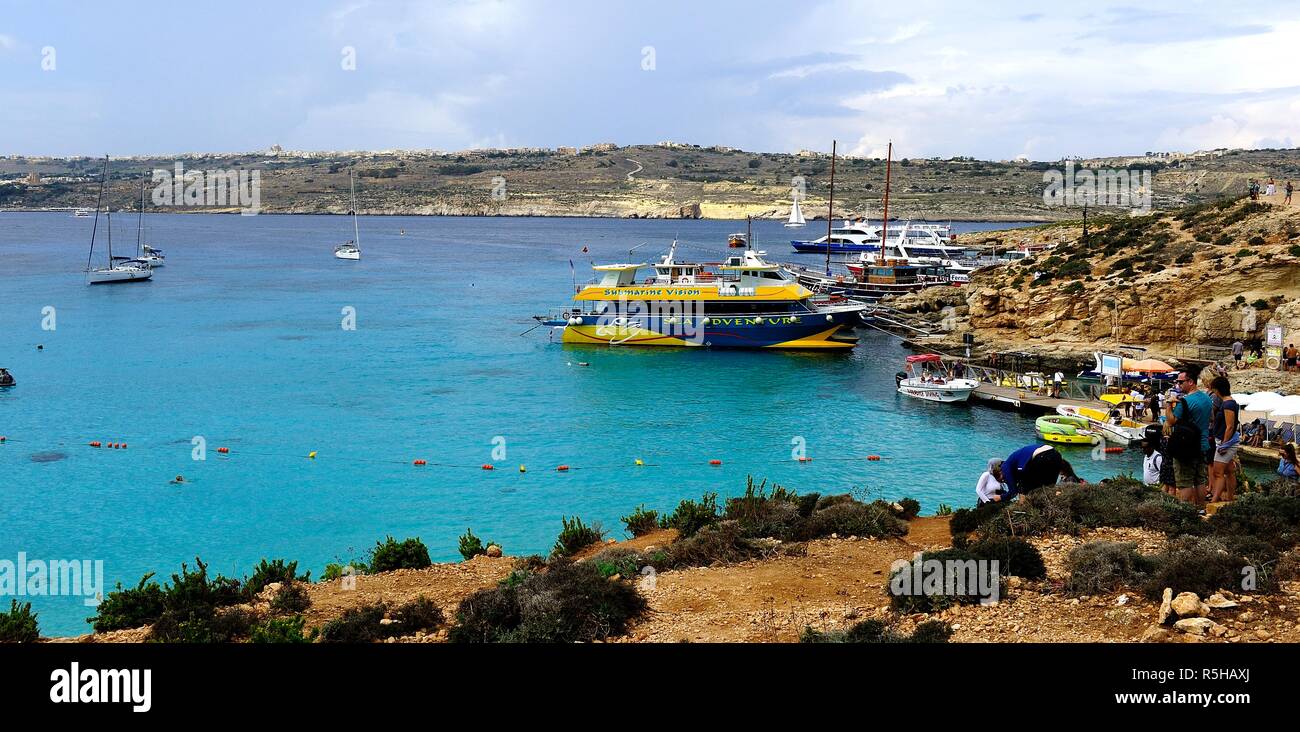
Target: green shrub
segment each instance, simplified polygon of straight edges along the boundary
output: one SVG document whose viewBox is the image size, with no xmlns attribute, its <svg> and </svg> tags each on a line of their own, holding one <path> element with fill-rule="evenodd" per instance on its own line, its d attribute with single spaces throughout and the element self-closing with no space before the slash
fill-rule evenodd
<svg viewBox="0 0 1300 732">
<path fill-rule="evenodd" d="M 798 495 L 779 486 L 774 486 L 772 495 L 768 495 L 765 488 L 766 481 L 755 487 L 752 477 L 748 480 L 746 492 L 743 496 L 727 499 L 722 515 L 723 519 L 736 521 L 745 537 L 766 537 L 783 538 L 787 537 L 793 524 L 800 518 Z"/>
<path fill-rule="evenodd" d="M 673 513 L 663 517 L 661 521 L 661 527 L 678 529 L 679 538 L 688 538 L 704 527 L 713 525 L 720 519 L 717 503 L 717 493 L 703 494 L 699 502 L 688 499 L 682 500 Z"/>
<path fill-rule="evenodd" d="M 1041 553 L 1031 544 L 1023 539 L 1008 537 L 990 537 L 971 545 L 967 550 L 974 556 L 981 559 L 999 561 L 998 570 L 1001 576 L 1016 576 L 1031 580 L 1040 580 L 1046 578 L 1046 569 Z"/>
<path fill-rule="evenodd" d="M 658 570 L 688 567 L 733 564 L 765 555 L 770 549 L 742 535 L 738 522 L 733 521 L 724 521 L 702 529 L 687 539 L 674 541 L 667 549 L 645 559 Z"/>
<path fill-rule="evenodd" d="M 1162 532 L 1171 537 L 1187 534 L 1195 534 L 1204 533 L 1205 523 L 1195 506 L 1161 492 L 1156 494 L 1137 505 L 1135 510 L 1138 521 L 1141 526 L 1148 529 Z"/>
<path fill-rule="evenodd" d="M 272 561 L 263 558 L 255 568 L 253 574 L 245 583 L 249 596 L 257 596 L 268 584 L 275 583 L 288 584 L 297 581 L 310 582 L 310 570 L 300 577 L 296 573 L 298 562 L 287 562 L 282 559 L 276 559 Z"/>
<path fill-rule="evenodd" d="M 892 508 L 882 502 L 864 504 L 851 500 L 833 502 L 818 510 L 794 527 L 792 538 L 798 542 L 829 537 L 833 534 L 843 537 L 853 536 L 883 538 L 905 536 L 908 530 L 907 524 L 896 516 Z"/>
<path fill-rule="evenodd" d="M 273 618 L 252 627 L 250 635 L 250 643 L 312 643 L 320 633 L 314 629 L 309 633 L 305 633 L 305 619 L 300 615 L 286 618 Z"/>
<path fill-rule="evenodd" d="M 290 581 L 282 584 L 273 597 L 270 604 L 271 610 L 278 613 L 301 613 L 310 607 L 311 601 L 306 588 L 302 582 Z"/>
<path fill-rule="evenodd" d="M 1115 591 L 1127 586 L 1138 586 L 1154 568 L 1154 561 L 1140 554 L 1135 543 L 1099 541 L 1081 545 L 1071 551 L 1067 561 L 1070 576 L 1066 583 L 1066 590 L 1076 595 L 1092 595 Z"/>
<path fill-rule="evenodd" d="M 902 518 L 909 521 L 919 515 L 921 510 L 921 506 L 919 502 L 909 497 L 904 497 L 897 502 L 902 507 Z"/>
<path fill-rule="evenodd" d="M 659 515 L 657 511 L 645 509 L 641 504 L 630 514 L 621 518 L 629 535 L 636 537 L 647 535 L 658 528 Z"/>
<path fill-rule="evenodd" d="M 459 552 L 466 562 L 476 556 L 486 554 L 486 547 L 480 539 L 472 533 L 472 529 L 467 529 L 466 533 L 459 538 Z"/>
<path fill-rule="evenodd" d="M 251 613 L 235 608 L 231 613 L 218 613 L 219 609 L 249 601 L 250 595 L 238 580 L 218 576 L 209 578 L 206 564 L 196 557 L 196 569 L 191 572 L 186 564 L 182 564 L 181 573 L 172 575 L 172 581 L 163 588 L 163 611 L 153 625 L 150 636 L 154 641 L 190 643 L 229 642 L 248 632 L 253 621 Z"/>
<path fill-rule="evenodd" d="M 1300 498 L 1276 493 L 1249 493 L 1218 510 L 1207 522 L 1209 530 L 1217 536 L 1250 536 L 1269 543 L 1281 551 L 1300 544 Z"/>
<path fill-rule="evenodd" d="M 860 622 L 843 631 L 819 632 L 807 626 L 800 637 L 800 643 L 947 643 L 952 634 L 951 626 L 941 621 L 926 621 L 918 624 L 912 634 L 906 634 L 895 629 L 892 625 L 877 619 L 869 619 Z"/>
<path fill-rule="evenodd" d="M 953 508 L 948 504 L 944 503 L 940 503 L 936 511 L 936 516 L 951 516 L 954 512 Z"/>
<path fill-rule="evenodd" d="M 598 524 L 585 525 L 580 518 L 575 516 L 571 521 L 566 517 L 562 517 L 562 529 L 552 550 L 553 557 L 568 557 L 589 546 L 603 541 L 605 534 Z"/>
<path fill-rule="evenodd" d="M 1143 590 L 1150 598 L 1158 598 L 1165 587 L 1172 588 L 1175 595 L 1182 592 L 1193 592 L 1203 597 L 1219 589 L 1270 591 L 1276 585 L 1265 559 L 1258 557 L 1247 557 L 1219 537 L 1180 537 L 1171 541 L 1163 554 L 1156 558 L 1156 567 L 1147 580 Z M 1243 587 L 1243 579 L 1253 577 L 1253 587 Z M 1261 542 L 1252 542 L 1251 551 L 1257 550 Z"/>
<path fill-rule="evenodd" d="M 155 574 L 151 572 L 143 576 L 136 587 L 125 589 L 118 583 L 114 591 L 109 592 L 97 608 L 97 615 L 87 619 L 96 633 L 122 629 L 135 628 L 153 624 L 161 616 L 164 606 L 164 594 L 162 588 L 155 582 L 149 582 Z"/>
<path fill-rule="evenodd" d="M 429 632 L 435 631 L 445 623 L 445 616 L 441 609 L 430 599 L 422 595 L 397 607 L 390 615 L 394 623 L 388 627 L 392 629 L 390 634 L 403 635 L 412 635 L 420 631 Z"/>
<path fill-rule="evenodd" d="M 37 614 L 31 612 L 31 602 L 20 605 L 16 599 L 11 599 L 11 609 L 5 613 L 0 613 L 0 643 L 33 643 L 40 639 L 37 618 Z"/>
<path fill-rule="evenodd" d="M 346 609 L 340 617 L 327 622 L 320 630 L 320 639 L 324 642 L 359 643 L 373 642 L 385 637 L 385 629 L 381 622 L 387 609 L 386 604 L 379 602 Z"/>
<path fill-rule="evenodd" d="M 940 611 L 958 604 L 975 604 L 986 598 L 979 588 L 978 575 L 972 577 L 972 568 L 978 572 L 980 558 L 962 549 L 946 549 L 924 553 L 917 559 L 900 567 L 891 573 L 886 590 L 891 599 L 891 606 L 899 612 L 912 613 Z M 935 587 L 924 581 L 926 562 L 937 561 L 943 563 L 944 579 L 942 587 Z M 922 580 L 919 586 L 903 577 L 903 573 L 915 573 L 917 562 L 921 562 Z"/>
<path fill-rule="evenodd" d="M 367 564 L 363 561 L 354 559 L 346 562 L 341 562 L 327 563 L 322 576 L 323 581 L 330 581 L 340 579 L 346 576 L 355 576 L 363 574 L 368 571 Z M 351 566 L 351 573 L 347 570 Z"/>
<path fill-rule="evenodd" d="M 614 548 L 605 550 L 587 560 L 595 566 L 603 577 L 610 577 L 618 575 L 624 578 L 631 578 L 637 575 L 641 566 L 640 556 L 636 551 L 622 548 Z"/>
<path fill-rule="evenodd" d="M 389 535 L 384 542 L 377 542 L 371 556 L 370 570 L 377 573 L 399 569 L 421 569 L 432 565 L 426 545 L 418 538 L 408 538 L 399 543 Z"/>
<path fill-rule="evenodd" d="M 979 504 L 973 508 L 959 508 L 952 512 L 949 524 L 950 530 L 954 535 L 967 534 L 975 531 L 991 518 L 999 514 L 1007 504 L 1000 502 L 987 502 Z"/>
<path fill-rule="evenodd" d="M 645 613 L 648 606 L 631 583 L 613 582 L 603 577 L 595 566 L 587 562 L 557 561 L 546 572 L 527 575 L 518 585 L 481 590 L 461 602 L 448 638 L 453 642 L 527 642 L 560 643 L 589 642 L 623 634 L 628 624 Z"/>
</svg>

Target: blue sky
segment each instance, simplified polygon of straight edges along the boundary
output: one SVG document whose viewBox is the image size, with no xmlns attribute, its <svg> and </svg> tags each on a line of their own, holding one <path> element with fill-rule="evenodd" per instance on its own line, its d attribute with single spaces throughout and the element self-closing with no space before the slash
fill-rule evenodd
<svg viewBox="0 0 1300 732">
<path fill-rule="evenodd" d="M 112 3 L 0 0 L 0 154 L 130 154 L 260 150 L 277 143 L 288 149 L 377 149 L 654 143 L 666 139 L 766 151 L 827 150 L 835 137 L 845 153 L 880 154 L 891 138 L 900 156 L 967 155 L 984 158 L 1087 156 L 1220 147 L 1289 147 L 1300 145 L 1300 9 L 1283 2 L 1044 3 L 838 0 L 791 2 L 503 0 L 284 2 Z M 344 70 L 344 48 L 355 48 L 356 70 Z"/>
</svg>

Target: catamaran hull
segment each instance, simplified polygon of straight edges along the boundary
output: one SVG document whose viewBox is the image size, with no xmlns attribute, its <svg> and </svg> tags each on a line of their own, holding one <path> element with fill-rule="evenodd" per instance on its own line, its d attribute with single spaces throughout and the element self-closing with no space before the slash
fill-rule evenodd
<svg viewBox="0 0 1300 732">
<path fill-rule="evenodd" d="M 856 338 L 841 335 L 840 331 L 856 323 L 859 310 L 854 309 L 831 313 L 815 313 L 785 316 L 765 316 L 760 320 L 750 317 L 709 317 L 707 325 L 696 319 L 684 324 L 681 318 L 667 323 L 664 318 L 654 317 L 600 323 L 598 317 L 586 316 L 583 323 L 549 321 L 545 324 L 562 329 L 562 342 L 566 343 L 620 346 L 676 346 L 685 347 L 838 350 L 853 348 Z"/>
</svg>

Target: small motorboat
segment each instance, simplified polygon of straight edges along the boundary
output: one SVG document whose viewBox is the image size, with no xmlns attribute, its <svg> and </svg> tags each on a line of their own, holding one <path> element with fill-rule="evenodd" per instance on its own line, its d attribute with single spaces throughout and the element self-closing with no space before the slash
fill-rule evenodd
<svg viewBox="0 0 1300 732">
<path fill-rule="evenodd" d="M 12 374 L 4 368 L 0 368 L 0 388 L 11 387 L 16 385 L 16 381 Z"/>
<path fill-rule="evenodd" d="M 1057 411 L 1059 415 L 1085 419 L 1092 430 L 1103 436 L 1108 441 L 1123 445 L 1139 442 L 1144 438 L 1146 425 L 1131 419 L 1123 418 L 1122 415 L 1109 413 L 1101 409 L 1067 404 L 1057 406 Z"/>
<path fill-rule="evenodd" d="M 1090 429 L 1090 423 L 1086 418 L 1061 415 L 1045 415 L 1035 420 L 1035 427 L 1041 438 L 1049 442 L 1060 444 L 1093 445 L 1099 444 L 1103 441 L 1102 437 Z"/>
<path fill-rule="evenodd" d="M 963 378 L 954 378 L 943 362 L 942 357 L 937 354 L 923 354 L 906 357 L 906 371 L 900 372 L 896 382 L 899 393 L 919 399 L 946 403 L 967 401 L 971 393 L 980 385 L 975 380 Z"/>
</svg>

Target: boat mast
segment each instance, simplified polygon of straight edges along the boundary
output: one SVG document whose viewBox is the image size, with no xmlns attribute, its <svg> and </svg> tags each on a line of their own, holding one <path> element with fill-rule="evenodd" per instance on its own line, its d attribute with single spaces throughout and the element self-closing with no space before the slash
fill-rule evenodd
<svg viewBox="0 0 1300 732">
<path fill-rule="evenodd" d="M 102 203 L 104 188 L 108 165 L 108 157 L 106 154 L 105 159 L 103 172 L 101 178 L 101 183 L 98 194 L 95 215 L 95 221 L 92 230 L 92 237 L 89 255 L 88 253 L 87 271 L 90 271 L 93 258 L 93 250 L 100 208 Z"/>
<path fill-rule="evenodd" d="M 887 240 L 888 218 L 888 208 L 891 174 L 892 152 L 892 140 L 888 143 L 887 157 L 886 176 L 883 208 L 881 240 L 879 249 L 880 253 L 879 261 L 882 266 L 885 261 L 885 248 Z"/>
<path fill-rule="evenodd" d="M 752 250 L 754 249 L 752 237 L 752 215 L 747 215 L 747 223 L 746 246 Z"/>
<path fill-rule="evenodd" d="M 355 187 L 353 169 L 350 169 L 350 187 L 351 193 L 352 215 L 354 226 L 354 244 L 359 250 L 359 228 L 357 223 L 357 219 L 355 199 Z"/>
<path fill-rule="evenodd" d="M 141 256 L 142 251 L 141 247 L 142 243 L 143 219 L 143 211 L 145 199 L 145 184 L 142 178 L 140 189 L 141 191 L 140 206 L 138 213 L 137 238 L 137 259 Z"/>
<path fill-rule="evenodd" d="M 826 273 L 829 278 L 831 272 L 831 257 L 830 257 L 832 241 L 834 189 L 835 166 L 836 150 L 837 141 L 833 140 L 831 173 L 830 182 L 830 191 L 829 195 L 826 244 Z"/>
</svg>

